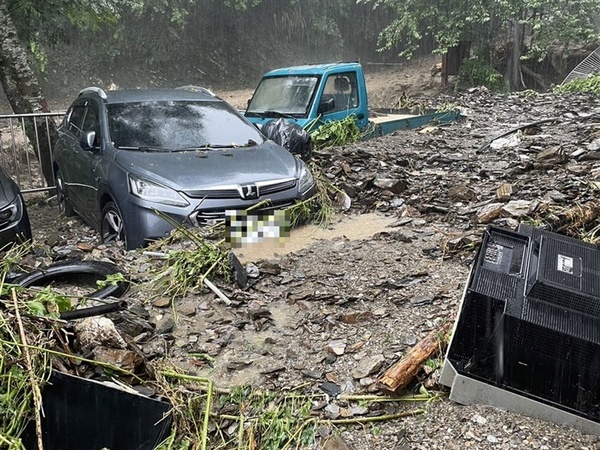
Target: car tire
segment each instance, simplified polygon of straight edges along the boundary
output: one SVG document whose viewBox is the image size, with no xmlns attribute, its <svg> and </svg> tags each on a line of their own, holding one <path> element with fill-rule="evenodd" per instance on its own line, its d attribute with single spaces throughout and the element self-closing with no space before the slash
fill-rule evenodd
<svg viewBox="0 0 600 450">
<path fill-rule="evenodd" d="M 44 269 L 40 269 L 22 275 L 13 280 L 12 283 L 25 287 L 36 286 L 46 286 L 58 279 L 75 279 L 79 276 L 84 275 L 93 275 L 98 280 L 103 280 L 109 275 L 113 275 L 118 273 L 122 273 L 118 266 L 111 263 L 100 261 L 75 261 L 71 260 L 54 264 Z M 129 281 L 125 281 L 114 284 L 110 284 L 86 296 L 93 298 L 120 297 L 129 289 Z"/>
<path fill-rule="evenodd" d="M 56 187 L 56 195 L 59 213 L 66 217 L 70 217 L 75 214 L 74 210 L 71 204 L 66 195 L 66 190 L 63 176 L 61 170 L 57 169 L 55 173 Z"/>
<path fill-rule="evenodd" d="M 101 235 L 101 241 L 104 243 L 123 242 L 126 249 L 128 249 L 127 245 L 126 232 L 125 226 L 121 212 L 115 203 L 111 201 L 106 204 L 102 210 L 100 231 Z"/>
</svg>

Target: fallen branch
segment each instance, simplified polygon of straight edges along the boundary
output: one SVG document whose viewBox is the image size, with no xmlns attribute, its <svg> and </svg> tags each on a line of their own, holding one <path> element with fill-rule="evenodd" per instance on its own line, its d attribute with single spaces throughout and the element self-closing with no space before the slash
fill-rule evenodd
<svg viewBox="0 0 600 450">
<path fill-rule="evenodd" d="M 581 205 L 576 205 L 557 214 L 555 219 L 551 221 L 551 227 L 553 231 L 558 232 L 568 229 L 571 231 L 582 227 L 594 221 L 600 214 L 600 202 L 596 201 L 591 201 Z"/>
<path fill-rule="evenodd" d="M 441 351 L 445 345 L 445 336 L 450 330 L 452 326 L 452 322 L 448 321 L 437 328 L 433 330 L 422 340 L 413 347 L 395 364 L 385 372 L 383 376 L 379 379 L 379 385 L 382 390 L 390 392 L 398 392 L 409 384 L 418 373 L 424 363 L 433 355 L 438 351 Z"/>
</svg>

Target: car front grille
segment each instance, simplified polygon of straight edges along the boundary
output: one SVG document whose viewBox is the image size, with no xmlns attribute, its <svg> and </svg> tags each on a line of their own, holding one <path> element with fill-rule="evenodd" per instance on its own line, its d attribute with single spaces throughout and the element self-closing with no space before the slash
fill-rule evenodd
<svg viewBox="0 0 600 450">
<path fill-rule="evenodd" d="M 191 221 L 197 226 L 203 226 L 223 222 L 225 221 L 225 210 L 201 210 L 191 215 Z M 293 205 L 295 201 L 287 201 L 269 205 L 253 210 L 248 211 L 249 214 L 261 214 L 286 208 Z"/>
<path fill-rule="evenodd" d="M 242 198 L 240 191 L 240 187 L 237 185 L 230 185 L 226 186 L 218 187 L 208 189 L 184 191 L 186 195 L 192 198 L 221 199 L 227 199 Z M 268 181 L 255 183 L 261 196 L 279 192 L 294 188 L 297 182 L 296 178 L 292 178 L 288 179 Z"/>
</svg>

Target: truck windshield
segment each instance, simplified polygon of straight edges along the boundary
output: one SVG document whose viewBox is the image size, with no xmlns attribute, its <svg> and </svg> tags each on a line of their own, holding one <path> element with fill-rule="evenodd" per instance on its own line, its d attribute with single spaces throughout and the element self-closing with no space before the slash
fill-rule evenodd
<svg viewBox="0 0 600 450">
<path fill-rule="evenodd" d="M 306 116 L 318 82 L 319 76 L 283 76 L 279 77 L 273 77 L 263 78 L 255 92 L 246 112 L 248 117 L 265 115 L 272 116 L 278 113 L 282 115 L 290 115 L 296 117 L 302 117 Z"/>
</svg>

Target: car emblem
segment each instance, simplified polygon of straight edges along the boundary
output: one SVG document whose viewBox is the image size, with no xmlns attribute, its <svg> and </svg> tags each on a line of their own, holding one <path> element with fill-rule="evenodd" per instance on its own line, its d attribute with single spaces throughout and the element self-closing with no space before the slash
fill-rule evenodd
<svg viewBox="0 0 600 450">
<path fill-rule="evenodd" d="M 255 184 L 250 184 L 248 185 L 241 185 L 238 187 L 238 191 L 239 191 L 242 199 L 248 200 L 253 199 L 257 199 L 259 196 L 259 189 L 257 185 Z"/>
</svg>

